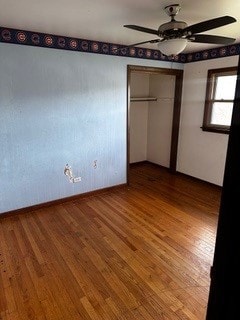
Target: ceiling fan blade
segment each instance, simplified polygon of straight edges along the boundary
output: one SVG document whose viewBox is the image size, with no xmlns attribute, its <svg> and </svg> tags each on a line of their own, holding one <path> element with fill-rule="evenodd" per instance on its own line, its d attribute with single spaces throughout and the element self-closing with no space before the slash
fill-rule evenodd
<svg viewBox="0 0 240 320">
<path fill-rule="evenodd" d="M 152 39 L 154 40 L 150 40 L 146 41 L 133 44 L 126 46 L 129 47 L 133 47 L 141 44 L 150 43 L 156 43 L 162 41 L 159 39 Z"/>
<path fill-rule="evenodd" d="M 157 43 L 161 41 L 160 39 L 152 39 L 154 40 L 150 40 L 136 43 L 126 46 L 121 47 L 117 49 L 113 49 L 116 51 L 117 51 L 128 48 L 143 44 L 148 43 Z"/>
<path fill-rule="evenodd" d="M 124 27 L 138 31 L 142 32 L 147 33 L 158 35 L 159 34 L 158 30 L 150 29 L 151 28 L 146 28 L 141 26 L 135 25 L 124 25 Z"/>
<path fill-rule="evenodd" d="M 189 40 L 192 42 L 205 43 L 216 44 L 220 44 L 227 45 L 232 43 L 237 39 L 227 37 L 212 35 L 207 35 L 203 34 L 203 35 L 194 34 L 194 35 L 189 37 Z"/>
<path fill-rule="evenodd" d="M 182 32 L 183 34 L 186 33 L 194 34 L 199 33 L 213 29 L 236 22 L 236 19 L 230 16 L 223 16 L 214 19 L 203 21 L 199 23 L 192 25 L 189 26 L 183 29 Z"/>
</svg>

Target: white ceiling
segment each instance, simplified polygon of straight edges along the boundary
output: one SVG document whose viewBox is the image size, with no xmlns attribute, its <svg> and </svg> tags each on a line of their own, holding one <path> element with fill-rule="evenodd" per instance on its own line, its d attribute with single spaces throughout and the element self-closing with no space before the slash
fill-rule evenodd
<svg viewBox="0 0 240 320">
<path fill-rule="evenodd" d="M 156 39 L 156 36 L 124 28 L 123 25 L 128 24 L 135 24 L 149 28 L 156 29 L 163 23 L 170 21 L 170 19 L 164 10 L 164 6 L 176 3 L 175 1 L 167 0 L 160 1 L 158 0 L 0 0 L 0 26 L 59 35 L 126 45 L 152 39 Z M 185 21 L 189 25 L 226 15 L 234 16 L 238 21 L 226 26 L 205 32 L 206 34 L 226 36 L 236 38 L 236 43 L 240 43 L 240 0 L 182 0 L 178 2 L 181 6 L 181 9 L 175 20 Z M 217 45 L 202 44 L 194 43 L 188 43 L 184 53 L 191 52 L 217 47 Z M 147 44 L 141 46 L 148 48 L 155 48 L 155 44 Z"/>
</svg>

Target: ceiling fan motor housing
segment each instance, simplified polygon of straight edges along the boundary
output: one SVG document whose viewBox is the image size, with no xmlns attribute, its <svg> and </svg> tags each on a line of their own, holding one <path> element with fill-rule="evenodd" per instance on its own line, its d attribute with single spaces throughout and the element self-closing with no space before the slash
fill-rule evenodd
<svg viewBox="0 0 240 320">
<path fill-rule="evenodd" d="M 168 22 L 161 25 L 158 30 L 159 36 L 159 37 L 166 38 L 178 38 L 183 36 L 182 31 L 181 33 L 182 29 L 183 29 L 187 27 L 187 23 L 186 23 L 182 21 L 177 21 L 173 20 L 173 21 Z"/>
</svg>

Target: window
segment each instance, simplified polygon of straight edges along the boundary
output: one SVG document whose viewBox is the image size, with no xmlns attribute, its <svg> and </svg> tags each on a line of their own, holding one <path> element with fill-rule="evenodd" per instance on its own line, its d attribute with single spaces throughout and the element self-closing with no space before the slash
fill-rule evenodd
<svg viewBox="0 0 240 320">
<path fill-rule="evenodd" d="M 207 131 L 222 133 L 229 133 L 231 122 L 233 105 L 234 101 L 235 91 L 237 76 L 237 67 L 229 67 L 231 68 L 217 69 L 213 69 L 208 71 L 208 75 L 206 93 L 205 107 L 202 130 Z"/>
</svg>

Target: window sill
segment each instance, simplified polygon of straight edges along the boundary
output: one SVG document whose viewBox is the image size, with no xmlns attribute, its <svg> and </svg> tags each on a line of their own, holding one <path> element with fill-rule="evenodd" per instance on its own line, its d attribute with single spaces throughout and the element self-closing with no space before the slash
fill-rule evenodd
<svg viewBox="0 0 240 320">
<path fill-rule="evenodd" d="M 203 132 L 204 131 L 216 133 L 225 134 L 229 134 L 230 129 L 228 128 L 211 127 L 206 127 L 202 126 L 201 128 Z"/>
</svg>

